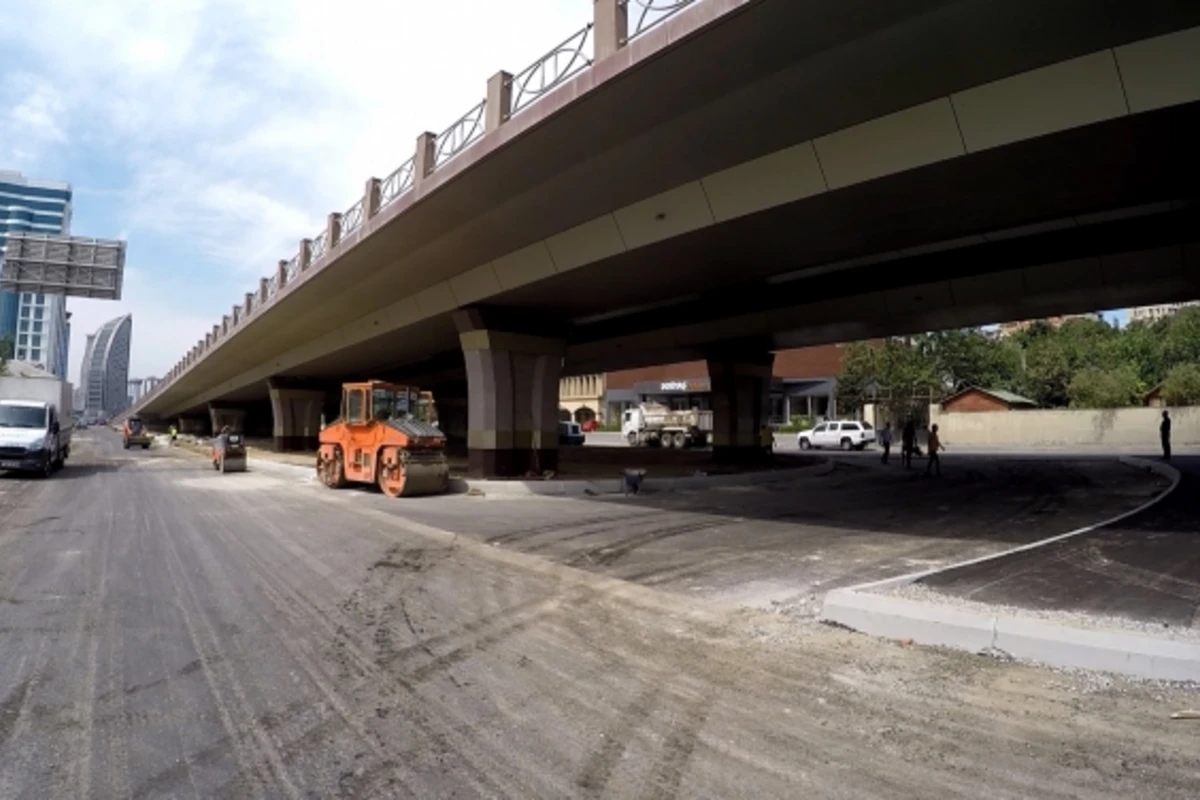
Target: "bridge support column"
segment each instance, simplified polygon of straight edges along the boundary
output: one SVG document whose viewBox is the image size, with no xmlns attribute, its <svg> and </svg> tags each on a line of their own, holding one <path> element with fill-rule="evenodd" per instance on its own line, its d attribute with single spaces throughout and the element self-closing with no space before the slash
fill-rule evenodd
<svg viewBox="0 0 1200 800">
<path fill-rule="evenodd" d="M 436 411 L 439 428 L 446 438 L 446 453 L 450 456 L 462 457 L 468 455 L 469 407 L 468 383 L 465 379 L 435 384 L 430 387 Z"/>
<path fill-rule="evenodd" d="M 558 469 L 558 387 L 565 344 L 558 338 L 514 332 L 499 319 L 490 319 L 478 308 L 455 312 L 467 373 L 468 401 L 468 468 L 471 475 L 479 477 L 503 477 Z"/>
<path fill-rule="evenodd" d="M 272 379 L 268 383 L 273 419 L 273 436 L 275 449 L 280 452 L 317 450 L 321 419 L 326 396 L 326 390 L 291 386 Z"/>
<path fill-rule="evenodd" d="M 205 426 L 203 418 L 189 417 L 180 416 L 178 420 L 178 432 L 182 434 L 201 436 L 205 435 Z"/>
<path fill-rule="evenodd" d="M 751 346 L 743 350 L 730 349 L 711 353 L 706 361 L 710 378 L 713 416 L 713 429 L 712 438 L 714 458 L 718 463 L 752 464 L 766 461 L 769 457 L 760 442 L 761 426 L 766 423 L 769 412 L 769 395 L 774 355 L 768 351 Z"/>
<path fill-rule="evenodd" d="M 232 432 L 244 433 L 246 413 L 245 409 L 209 404 L 209 411 L 213 434 L 220 432 L 227 424 Z"/>
</svg>

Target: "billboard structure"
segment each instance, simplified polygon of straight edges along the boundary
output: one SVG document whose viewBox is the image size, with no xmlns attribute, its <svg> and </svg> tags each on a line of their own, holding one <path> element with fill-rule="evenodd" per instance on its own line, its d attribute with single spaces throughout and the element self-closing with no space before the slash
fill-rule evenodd
<svg viewBox="0 0 1200 800">
<path fill-rule="evenodd" d="M 113 300 L 121 300 L 126 248 L 126 241 L 96 239 L 85 237 L 12 232 L 7 235 L 6 250 L 0 263 L 0 291 L 27 292 Z"/>
</svg>

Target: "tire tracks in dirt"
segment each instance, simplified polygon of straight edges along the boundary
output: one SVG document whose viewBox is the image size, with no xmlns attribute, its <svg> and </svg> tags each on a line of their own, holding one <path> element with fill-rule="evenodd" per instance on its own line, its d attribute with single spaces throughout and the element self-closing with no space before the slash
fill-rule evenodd
<svg viewBox="0 0 1200 800">
<path fill-rule="evenodd" d="M 160 506 L 154 505 L 167 553 L 166 568 L 175 586 L 178 609 L 193 648 L 200 658 L 204 677 L 230 743 L 233 754 L 241 769 L 242 779 L 252 783 L 260 794 L 266 794 L 276 786 L 294 800 L 301 795 L 291 780 L 278 752 L 266 734 L 257 723 L 244 689 L 230 664 L 225 647 L 198 599 L 194 583 L 180 553 L 173 527 L 165 517 Z"/>
</svg>

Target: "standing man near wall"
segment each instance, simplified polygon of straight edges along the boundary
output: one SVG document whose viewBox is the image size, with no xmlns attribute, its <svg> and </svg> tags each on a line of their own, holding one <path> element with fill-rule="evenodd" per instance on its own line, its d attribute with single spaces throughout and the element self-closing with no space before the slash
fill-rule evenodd
<svg viewBox="0 0 1200 800">
<path fill-rule="evenodd" d="M 890 421 L 886 421 L 884 426 L 879 432 L 879 442 L 882 448 L 881 463 L 888 464 L 893 437 L 892 425 Z"/>
<path fill-rule="evenodd" d="M 1160 437 L 1164 460 L 1170 461 L 1171 457 L 1171 419 L 1168 411 L 1164 409 L 1162 413 L 1162 421 L 1160 424 Z"/>
<path fill-rule="evenodd" d="M 915 445 L 916 433 L 915 422 L 910 416 L 906 421 L 902 433 L 902 460 L 903 466 L 907 469 L 911 468 Z"/>
</svg>

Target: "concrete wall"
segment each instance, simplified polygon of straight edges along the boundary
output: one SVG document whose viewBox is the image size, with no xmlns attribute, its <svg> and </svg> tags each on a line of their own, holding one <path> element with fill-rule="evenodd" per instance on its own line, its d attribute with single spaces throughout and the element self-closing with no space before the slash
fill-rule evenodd
<svg viewBox="0 0 1200 800">
<path fill-rule="evenodd" d="M 1161 408 L 1130 408 L 1111 410 L 1021 410 L 992 413 L 947 413 L 936 404 L 930 407 L 930 423 L 939 425 L 943 440 L 950 448 L 980 446 L 1138 446 L 1154 449 L 1158 448 Z M 1200 407 L 1171 408 L 1172 424 L 1172 443 L 1176 445 L 1200 444 Z"/>
</svg>

